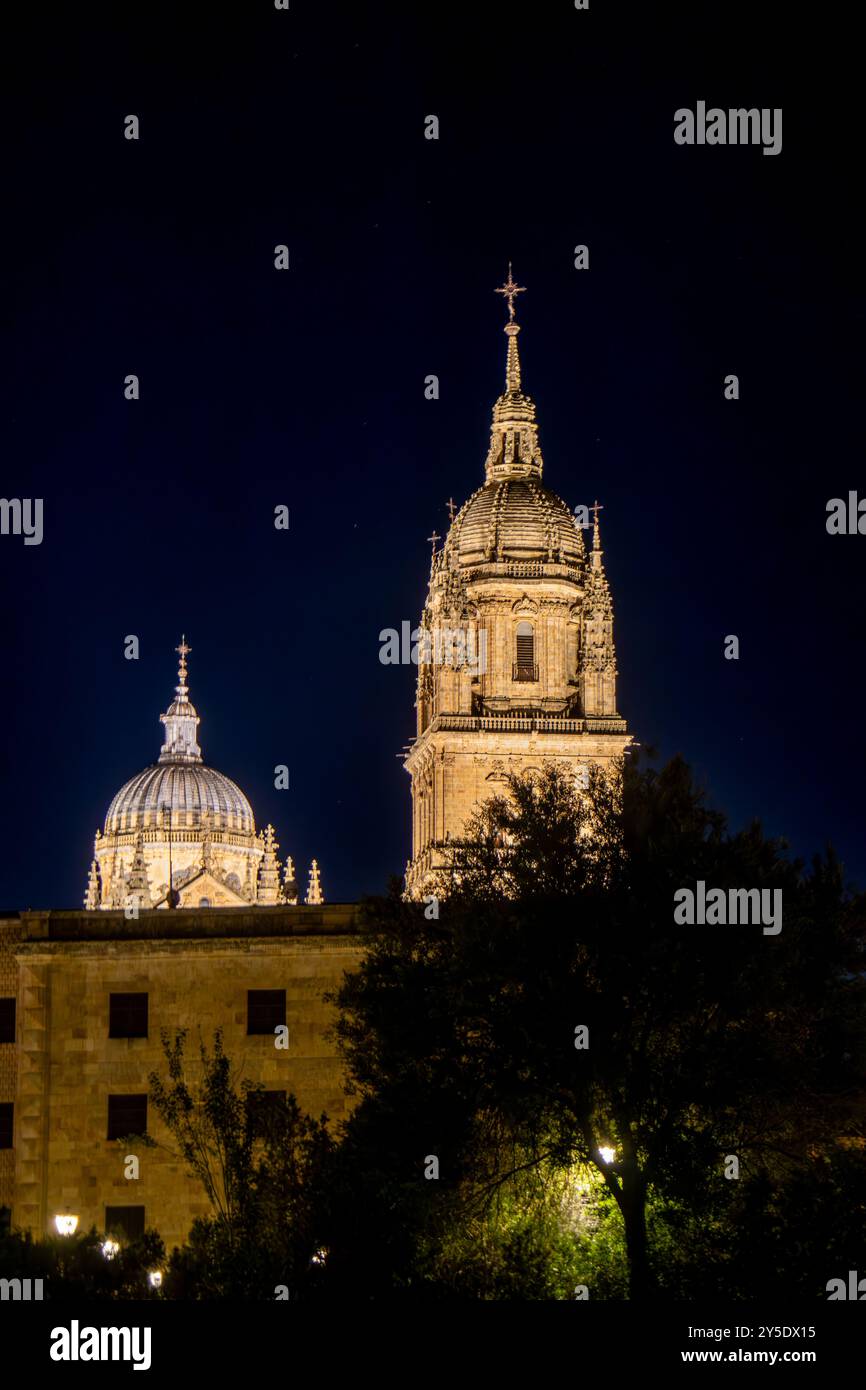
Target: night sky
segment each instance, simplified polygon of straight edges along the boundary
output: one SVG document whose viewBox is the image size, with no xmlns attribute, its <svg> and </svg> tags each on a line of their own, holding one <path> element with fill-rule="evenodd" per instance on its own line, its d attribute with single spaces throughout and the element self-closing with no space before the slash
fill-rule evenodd
<svg viewBox="0 0 866 1390">
<path fill-rule="evenodd" d="M 514 261 L 524 387 L 537 403 L 546 484 L 573 506 L 600 498 L 606 565 L 614 596 L 620 708 L 640 742 L 686 755 L 735 826 L 755 815 L 804 855 L 833 841 L 851 879 L 864 885 L 863 601 L 866 536 L 828 536 L 826 501 L 866 487 L 862 432 L 862 226 L 853 213 L 862 180 L 853 77 L 814 8 L 804 24 L 789 5 L 739 4 L 538 6 L 349 4 L 294 0 L 288 13 L 262 0 L 230 6 L 112 6 L 101 21 L 77 7 L 39 8 L 5 32 L 2 496 L 44 498 L 44 543 L 1 535 L 0 908 L 77 907 L 83 898 L 94 833 L 118 787 L 158 755 L 182 631 L 191 645 L 190 684 L 205 760 L 237 781 L 303 874 L 317 855 L 328 900 L 352 900 L 402 871 L 410 848 L 409 780 L 397 754 L 414 733 L 414 670 L 379 663 L 379 629 L 419 620 L 429 569 L 428 535 L 482 482 L 491 407 L 505 380 L 504 303 L 493 291 Z M 783 149 L 676 146 L 673 111 L 696 105 L 783 107 Z M 725 635 L 740 636 L 741 660 L 723 660 Z M 290 790 L 273 789 L 275 764 L 290 766 Z M 590 271 L 574 270 L 573 247 L 589 245 Z M 141 660 L 123 659 L 125 635 L 139 635 Z M 723 399 L 726 374 L 740 376 L 740 401 Z M 140 376 L 141 400 L 124 400 L 126 374 Z M 274 506 L 290 507 L 290 531 L 274 530 Z M 142 122 L 139 142 L 122 137 L 128 113 Z M 424 399 L 426 375 L 440 376 L 440 400 Z M 273 269 L 278 243 L 289 245 L 290 270 Z M 424 139 L 426 115 L 440 117 L 440 140 Z"/>
</svg>

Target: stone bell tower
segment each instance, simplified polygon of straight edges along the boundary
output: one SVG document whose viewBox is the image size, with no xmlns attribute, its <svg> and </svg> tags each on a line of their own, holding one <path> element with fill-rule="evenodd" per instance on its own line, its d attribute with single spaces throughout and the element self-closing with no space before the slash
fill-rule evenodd
<svg viewBox="0 0 866 1390">
<path fill-rule="evenodd" d="M 507 773 L 541 768 L 544 763 L 568 763 L 581 783 L 591 763 L 606 764 L 632 742 L 625 719 L 617 713 L 612 601 L 603 563 L 597 503 L 594 509 L 592 548 L 587 556 L 582 529 L 564 501 L 541 485 L 543 467 L 534 402 L 522 391 L 514 302 L 523 289 L 514 283 L 509 265 L 508 282 L 498 290 L 508 303 L 506 385 L 495 405 L 484 483 L 453 517 L 442 549 L 433 552 L 428 594 L 420 625 L 416 736 L 404 761 L 412 781 L 413 849 L 405 878 L 409 896 L 422 896 L 429 876 L 443 863 L 443 845 L 460 837 L 469 814 L 498 790 Z"/>
</svg>

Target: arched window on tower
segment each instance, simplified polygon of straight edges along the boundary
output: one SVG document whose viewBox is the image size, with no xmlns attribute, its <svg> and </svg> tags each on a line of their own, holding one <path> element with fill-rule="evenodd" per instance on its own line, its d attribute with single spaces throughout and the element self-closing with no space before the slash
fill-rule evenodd
<svg viewBox="0 0 866 1390">
<path fill-rule="evenodd" d="M 538 669 L 535 663 L 534 632 L 532 624 L 522 620 L 517 626 L 516 633 L 516 657 L 513 668 L 513 680 L 518 681 L 526 681 L 533 682 L 538 680 Z"/>
</svg>

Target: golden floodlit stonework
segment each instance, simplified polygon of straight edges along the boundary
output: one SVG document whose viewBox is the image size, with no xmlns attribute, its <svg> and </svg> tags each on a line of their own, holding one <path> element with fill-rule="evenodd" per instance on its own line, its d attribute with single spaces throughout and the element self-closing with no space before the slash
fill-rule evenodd
<svg viewBox="0 0 866 1390">
<path fill-rule="evenodd" d="M 109 806 L 103 830 L 97 830 L 84 905 L 87 909 L 194 907 L 231 907 L 299 902 L 299 891 L 292 858 L 288 856 L 281 875 L 273 826 L 257 833 L 251 805 L 233 780 L 204 764 L 196 734 L 200 719 L 189 698 L 186 657 L 191 650 L 183 637 L 179 648 L 179 677 L 174 699 L 160 719 L 166 731 L 158 762 L 140 772 L 122 787 Z M 319 905 L 323 900 L 318 861 L 312 860 L 306 902 Z"/>
<path fill-rule="evenodd" d="M 169 1248 L 185 1240 L 194 1217 L 210 1212 L 205 1194 L 173 1152 L 171 1138 L 149 1104 L 143 1115 L 153 1147 L 109 1136 L 111 1098 L 145 1100 L 151 1071 L 166 1072 L 159 1034 L 188 1030 L 187 1053 L 194 1077 L 200 1036 L 210 1046 L 215 1029 L 223 1028 L 225 1050 L 241 1077 L 273 1091 L 293 1092 L 304 1110 L 339 1122 L 348 1113 L 342 1071 L 329 1030 L 334 1015 L 321 996 L 361 961 L 352 904 L 215 910 L 144 911 L 131 921 L 121 912 L 26 912 L 0 923 L 0 988 L 17 993 L 17 1049 L 9 1049 L 11 1067 L 0 1070 L 0 1101 L 14 1101 L 14 1149 L 0 1152 L 0 1205 L 10 1211 L 13 1224 L 39 1235 L 52 1231 L 57 1213 L 74 1212 L 83 1228 L 107 1231 L 111 1209 L 141 1208 L 141 1222 L 158 1229 Z M 288 1047 L 279 1048 L 274 1030 L 250 1032 L 250 991 L 283 994 Z M 111 1035 L 112 1000 L 146 997 L 142 1037 Z"/>
<path fill-rule="evenodd" d="M 281 868 L 273 827 L 257 832 L 252 807 L 236 783 L 203 762 L 187 679 L 188 644 L 182 638 L 176 696 L 161 719 L 165 733 L 158 761 L 131 779 L 113 798 L 96 841 L 83 911 L 28 911 L 0 916 L 0 1098 L 5 1139 L 0 1146 L 0 1219 L 44 1235 L 58 1214 L 75 1213 L 83 1227 L 107 1231 L 111 1220 L 157 1228 L 169 1247 L 184 1240 L 195 1217 L 208 1212 L 205 1194 L 179 1161 L 147 1098 L 150 1072 L 162 1069 L 161 1031 L 188 1030 L 190 1058 L 222 1028 L 226 1052 L 242 1076 L 273 1091 L 293 1091 L 303 1109 L 339 1121 L 349 1110 L 325 995 L 361 960 L 354 905 L 325 904 L 318 865 L 313 859 L 303 906 L 291 858 Z M 500 789 L 508 773 L 566 762 L 581 782 L 591 763 L 606 765 L 632 741 L 617 707 L 612 601 L 604 568 L 597 504 L 593 511 L 591 550 L 569 506 L 542 484 L 543 465 L 533 402 L 522 390 L 513 300 L 521 292 L 510 272 L 502 292 L 508 304 L 506 388 L 495 404 L 485 482 L 452 517 L 448 537 L 433 558 L 421 629 L 416 736 L 406 758 L 412 789 L 412 858 L 407 869 L 406 893 L 419 898 L 476 806 Z M 143 1123 L 153 1144 L 137 1145 L 115 1132 L 134 1121 Z M 274 1020 L 288 1027 L 288 1048 L 276 1047 Z"/>
<path fill-rule="evenodd" d="M 453 518 L 443 546 L 433 554 L 428 595 L 420 626 L 416 736 L 404 761 L 412 780 L 413 854 L 405 875 L 408 895 L 420 898 L 445 861 L 447 843 L 460 838 L 470 813 L 502 787 L 505 776 L 555 762 L 571 765 L 580 784 L 591 764 L 607 765 L 631 744 L 626 722 L 617 711 L 612 601 L 603 562 L 597 504 L 593 509 L 592 548 L 588 555 L 581 526 L 564 501 L 541 484 L 543 467 L 534 402 L 523 392 L 513 300 L 523 290 L 514 283 L 509 266 L 509 279 L 499 291 L 508 301 L 506 388 L 495 404 L 484 482 Z"/>
</svg>

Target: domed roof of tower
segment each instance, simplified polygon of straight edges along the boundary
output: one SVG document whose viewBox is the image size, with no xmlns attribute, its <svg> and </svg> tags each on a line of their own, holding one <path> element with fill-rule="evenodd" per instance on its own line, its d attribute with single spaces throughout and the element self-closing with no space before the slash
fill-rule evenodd
<svg viewBox="0 0 866 1390">
<path fill-rule="evenodd" d="M 457 515 L 448 534 L 445 550 L 460 567 L 507 560 L 528 560 L 579 565 L 586 559 L 582 534 L 565 502 L 555 494 L 542 486 L 536 477 L 523 478 L 506 478 L 489 482 L 472 496 Z"/>
<path fill-rule="evenodd" d="M 485 465 L 486 483 L 465 504 L 453 521 L 445 543 L 443 560 L 446 565 L 468 566 L 501 561 L 538 561 L 578 566 L 584 564 L 586 552 L 582 532 L 566 503 L 540 483 L 543 469 L 534 401 L 523 392 L 517 339 L 521 328 L 514 320 L 514 299 L 524 290 L 513 281 L 510 263 L 507 282 L 497 290 L 508 302 L 509 319 L 504 328 L 508 341 L 505 390 L 494 404 L 490 445 Z"/>
<path fill-rule="evenodd" d="M 160 719 L 165 727 L 165 740 L 157 762 L 141 771 L 121 788 L 109 804 L 104 830 L 106 835 L 159 827 L 172 830 L 204 827 L 238 831 L 251 835 L 255 833 L 255 821 L 250 803 L 237 785 L 224 774 L 204 765 L 195 733 L 200 719 L 188 697 L 186 656 L 190 649 L 183 638 L 180 647 L 179 679 L 175 698 Z"/>
</svg>

